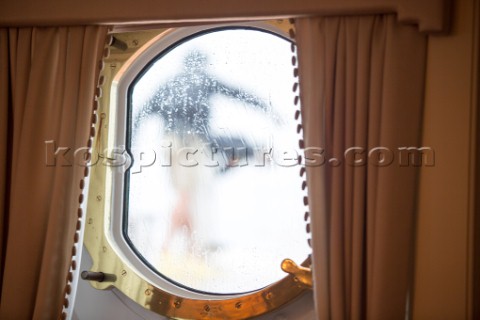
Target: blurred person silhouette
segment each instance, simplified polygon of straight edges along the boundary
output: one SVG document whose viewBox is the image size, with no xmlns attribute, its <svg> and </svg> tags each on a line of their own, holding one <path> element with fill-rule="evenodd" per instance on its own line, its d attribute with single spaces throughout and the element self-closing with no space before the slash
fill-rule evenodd
<svg viewBox="0 0 480 320">
<path fill-rule="evenodd" d="M 208 61 L 206 55 L 195 49 L 186 55 L 183 62 L 183 71 L 172 79 L 161 85 L 141 108 L 134 120 L 133 131 L 134 137 L 138 132 L 139 128 L 144 120 L 154 117 L 161 119 L 166 140 L 170 139 L 174 151 L 172 161 L 173 165 L 171 171 L 172 183 L 178 195 L 171 217 L 163 249 L 172 241 L 176 233 L 186 231 L 188 239 L 188 247 L 192 248 L 193 242 L 192 209 L 193 199 L 201 183 L 208 175 L 202 165 L 195 167 L 184 167 L 178 164 L 181 160 L 175 151 L 186 147 L 205 151 L 206 145 L 214 155 L 216 149 L 224 154 L 225 162 L 219 163 L 221 172 L 227 170 L 231 164 L 228 159 L 234 160 L 235 150 L 245 150 L 244 156 L 253 154 L 253 147 L 241 136 L 233 136 L 227 132 L 220 134 L 212 133 L 210 125 L 212 107 L 211 100 L 214 95 L 222 95 L 240 101 L 246 106 L 265 112 L 271 112 L 269 106 L 256 96 L 222 82 L 207 72 Z M 232 157 L 225 156 L 225 150 L 233 150 Z"/>
</svg>

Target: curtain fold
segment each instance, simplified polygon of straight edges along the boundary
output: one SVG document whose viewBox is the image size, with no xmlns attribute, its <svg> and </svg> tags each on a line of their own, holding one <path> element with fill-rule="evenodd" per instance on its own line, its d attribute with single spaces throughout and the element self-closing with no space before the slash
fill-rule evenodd
<svg viewBox="0 0 480 320">
<path fill-rule="evenodd" d="M 0 165 L 1 240 L 2 247 L 0 319 L 57 319 L 61 313 L 74 236 L 80 190 L 78 184 L 84 175 L 84 168 L 75 165 L 74 152 L 77 148 L 85 146 L 89 137 L 91 111 L 98 74 L 98 67 L 105 41 L 106 27 L 83 27 L 53 28 L 20 28 L 0 29 L 0 91 L 0 146 L 1 150 Z M 59 147 L 71 148 L 64 158 L 61 153 L 54 154 Z"/>
<path fill-rule="evenodd" d="M 376 16 L 307 18 L 296 20 L 296 39 L 298 48 L 299 68 L 306 159 L 312 158 L 311 148 L 320 148 L 325 162 L 307 165 L 307 180 L 311 218 L 316 311 L 319 319 L 405 319 L 411 282 L 418 166 L 405 165 L 405 156 L 399 148 L 420 146 L 425 65 L 426 37 L 420 34 L 415 27 L 398 24 L 395 14 Z"/>
</svg>

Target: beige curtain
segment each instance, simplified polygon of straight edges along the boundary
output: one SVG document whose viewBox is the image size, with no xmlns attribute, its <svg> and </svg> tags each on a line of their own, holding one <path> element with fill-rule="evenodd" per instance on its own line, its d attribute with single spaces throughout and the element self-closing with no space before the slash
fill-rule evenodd
<svg viewBox="0 0 480 320">
<path fill-rule="evenodd" d="M 420 140 L 425 64 L 426 40 L 415 27 L 398 24 L 394 15 L 376 16 L 315 18 L 298 19 L 296 23 L 305 147 L 320 147 L 324 149 L 325 163 L 321 166 L 307 168 L 308 189 L 311 218 L 316 312 L 321 319 L 404 319 L 408 311 L 408 301 L 411 282 L 412 251 L 414 238 L 417 166 L 400 166 L 399 147 L 417 147 Z M 341 162 L 328 162 L 335 157 Z"/>
<path fill-rule="evenodd" d="M 100 60 L 106 32 L 106 27 L 69 27 L 65 28 L 40 28 L 0 29 L 0 123 L 0 215 L 1 264 L 1 296 L 0 319 L 58 319 L 62 309 L 66 279 L 69 267 L 76 223 L 80 189 L 79 184 L 85 169 L 73 164 L 73 153 L 75 149 L 86 145 L 89 135 L 91 114 Z M 47 166 L 47 157 L 51 165 L 52 153 L 46 146 L 46 141 L 55 141 L 56 147 L 70 147 L 66 162 L 58 155 L 56 166 Z"/>
</svg>

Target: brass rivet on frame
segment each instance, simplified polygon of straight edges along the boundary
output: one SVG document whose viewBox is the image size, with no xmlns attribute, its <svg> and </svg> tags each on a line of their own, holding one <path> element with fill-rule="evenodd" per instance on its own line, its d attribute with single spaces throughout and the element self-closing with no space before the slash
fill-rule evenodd
<svg viewBox="0 0 480 320">
<path fill-rule="evenodd" d="M 174 305 L 175 308 L 178 309 L 181 307 L 181 301 L 179 300 L 175 300 Z"/>
</svg>

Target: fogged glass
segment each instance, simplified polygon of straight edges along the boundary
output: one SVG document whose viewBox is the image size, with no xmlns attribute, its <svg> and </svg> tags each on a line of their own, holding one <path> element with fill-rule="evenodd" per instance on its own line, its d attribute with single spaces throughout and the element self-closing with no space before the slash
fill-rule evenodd
<svg viewBox="0 0 480 320">
<path fill-rule="evenodd" d="M 126 209 L 126 236 L 140 256 L 156 271 L 165 277 L 191 289 L 213 293 L 240 293 L 259 289 L 286 277 L 280 268 L 281 261 L 287 257 L 299 262 L 306 260 L 309 253 L 303 217 L 305 209 L 297 159 L 299 155 L 292 87 L 294 80 L 292 73 L 290 42 L 275 35 L 255 30 L 221 30 L 194 37 L 161 54 L 136 81 L 130 89 L 130 150 L 135 162 L 127 173 L 128 197 Z"/>
</svg>

